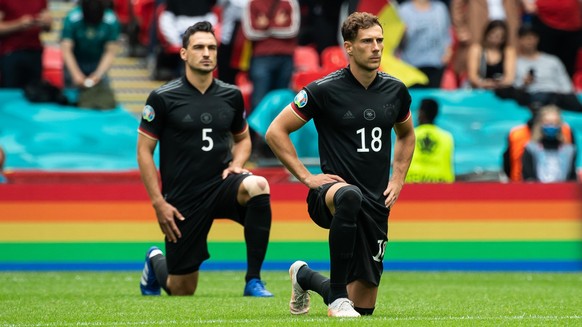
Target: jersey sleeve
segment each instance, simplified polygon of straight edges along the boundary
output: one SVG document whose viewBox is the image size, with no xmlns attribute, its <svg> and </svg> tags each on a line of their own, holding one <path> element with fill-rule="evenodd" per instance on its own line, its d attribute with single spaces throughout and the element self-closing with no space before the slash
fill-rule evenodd
<svg viewBox="0 0 582 327">
<path fill-rule="evenodd" d="M 73 38 L 72 31 L 72 27 L 71 14 L 69 13 L 63 20 L 63 27 L 61 33 L 61 41 L 66 39 L 68 40 L 72 40 Z"/>
<path fill-rule="evenodd" d="M 291 102 L 291 107 L 296 115 L 301 119 L 306 122 L 313 118 L 317 113 L 321 96 L 318 88 L 316 84 L 311 83 L 296 94 L 292 103 Z"/>
<path fill-rule="evenodd" d="M 145 135 L 150 138 L 158 140 L 161 134 L 166 110 L 164 103 L 161 97 L 155 92 L 151 92 L 142 111 L 141 119 L 139 127 L 138 132 Z"/>
<path fill-rule="evenodd" d="M 107 24 L 108 32 L 106 40 L 108 42 L 113 42 L 118 40 L 120 35 L 121 29 L 120 23 L 115 14 L 112 10 L 108 10 L 105 15 L 104 20 Z"/>
<path fill-rule="evenodd" d="M 409 92 L 407 88 L 403 85 L 400 92 L 401 106 L 400 106 L 398 115 L 396 121 L 397 123 L 401 123 L 406 121 L 407 120 L 408 120 L 411 115 L 410 109 L 411 103 L 411 97 Z"/>
<path fill-rule="evenodd" d="M 246 113 L 244 107 L 244 102 L 241 91 L 237 90 L 235 94 L 233 103 L 235 111 L 235 115 L 233 121 L 231 125 L 231 130 L 232 134 L 236 135 L 241 134 L 247 130 Z"/>
</svg>

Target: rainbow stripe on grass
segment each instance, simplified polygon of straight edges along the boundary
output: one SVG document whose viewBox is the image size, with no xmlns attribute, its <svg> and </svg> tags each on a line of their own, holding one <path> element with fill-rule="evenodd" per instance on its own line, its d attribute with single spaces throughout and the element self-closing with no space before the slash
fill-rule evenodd
<svg viewBox="0 0 582 327">
<path fill-rule="evenodd" d="M 582 186 L 577 184 L 470 184 L 458 183 L 449 185 L 406 185 L 391 215 L 389 227 L 390 240 L 384 262 L 386 270 L 564 271 L 582 271 Z M 0 270 L 133 270 L 142 268 L 145 251 L 153 244 L 163 246 L 161 233 L 143 187 L 140 183 L 92 184 L 61 183 L 57 184 L 16 184 L 0 185 Z M 264 269 L 284 270 L 296 259 L 303 259 L 316 269 L 328 269 L 327 231 L 316 226 L 307 215 L 305 202 L 306 188 L 299 184 L 273 184 L 272 189 L 273 220 L 271 238 Z M 209 236 L 211 258 L 201 269 L 246 269 L 242 227 L 227 220 L 216 220 Z"/>
</svg>

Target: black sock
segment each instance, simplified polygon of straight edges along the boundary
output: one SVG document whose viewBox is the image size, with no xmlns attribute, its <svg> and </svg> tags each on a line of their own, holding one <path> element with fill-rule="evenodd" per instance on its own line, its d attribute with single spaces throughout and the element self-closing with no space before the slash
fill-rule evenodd
<svg viewBox="0 0 582 327">
<path fill-rule="evenodd" d="M 302 266 L 297 273 L 297 281 L 300 286 L 305 290 L 311 290 L 317 293 L 322 297 L 325 304 L 328 305 L 329 294 L 330 290 L 330 279 L 324 276 L 319 273 L 312 270 L 307 266 Z"/>
<path fill-rule="evenodd" d="M 151 263 L 157 280 L 162 289 L 168 294 L 171 294 L 167 286 L 167 281 L 168 273 L 166 261 L 166 257 L 162 254 L 158 254 L 151 258 L 150 259 Z"/>
<path fill-rule="evenodd" d="M 244 226 L 244 233 L 247 250 L 247 272 L 245 278 L 246 282 L 254 278 L 260 279 L 260 272 L 266 254 L 270 231 L 271 223 L 271 217 L 270 194 L 262 194 L 251 198 L 247 203 L 246 208 L 246 212 Z"/>
<path fill-rule="evenodd" d="M 360 315 L 364 316 L 368 315 L 372 315 L 375 308 L 375 307 L 370 308 L 366 308 L 354 307 L 355 311 L 356 311 L 361 314 Z"/>
<path fill-rule="evenodd" d="M 339 298 L 347 298 L 347 280 L 349 263 L 352 257 L 355 244 L 357 230 L 356 219 L 361 207 L 362 195 L 360 190 L 356 186 L 348 185 L 337 190 L 334 197 L 335 211 L 331 224 L 329 234 L 330 262 L 330 285 L 329 304 Z"/>
</svg>

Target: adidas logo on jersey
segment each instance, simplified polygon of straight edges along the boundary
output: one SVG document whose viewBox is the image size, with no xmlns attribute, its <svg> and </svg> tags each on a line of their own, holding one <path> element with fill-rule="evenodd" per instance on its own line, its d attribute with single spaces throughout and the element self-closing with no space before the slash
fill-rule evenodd
<svg viewBox="0 0 582 327">
<path fill-rule="evenodd" d="M 353 119 L 355 118 L 353 114 L 352 115 L 351 111 L 348 110 L 345 114 L 344 114 L 342 119 Z"/>
<path fill-rule="evenodd" d="M 189 114 L 187 114 L 182 120 L 182 122 L 192 122 L 193 120 Z"/>
</svg>

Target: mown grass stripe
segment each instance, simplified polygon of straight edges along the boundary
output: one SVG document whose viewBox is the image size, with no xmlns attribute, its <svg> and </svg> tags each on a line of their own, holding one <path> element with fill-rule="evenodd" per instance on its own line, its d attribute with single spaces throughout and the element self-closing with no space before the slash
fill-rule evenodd
<svg viewBox="0 0 582 327">
<path fill-rule="evenodd" d="M 478 261 L 509 261 L 514 260 L 553 261 L 582 261 L 582 241 L 563 241 L 529 242 L 390 242 L 386 250 L 385 260 L 402 261 L 465 261 L 469 262 Z M 109 243 L 5 243 L 0 243 L 0 263 L 31 262 L 123 262 L 142 261 L 145 252 L 151 245 L 164 246 L 160 243 L 121 242 Z M 270 242 L 267 254 L 266 261 L 282 261 L 299 259 L 317 261 L 329 261 L 328 247 L 327 242 Z M 246 250 L 243 242 L 209 242 L 209 248 L 211 259 L 221 261 L 243 261 L 246 257 Z"/>
<path fill-rule="evenodd" d="M 472 262 L 464 261 L 400 261 L 384 260 L 384 269 L 388 271 L 479 271 L 487 272 L 500 271 L 524 271 L 547 272 L 569 272 L 582 271 L 582 261 L 476 261 Z M 15 263 L 0 263 L 0 271 L 121 271 L 142 270 L 144 261 L 134 262 L 37 262 Z M 210 271 L 230 270 L 243 271 L 248 267 L 246 261 L 225 261 L 209 260 L 202 265 L 201 270 Z M 263 264 L 263 269 L 272 271 L 287 270 L 294 260 L 285 261 L 268 261 Z M 309 266 L 313 269 L 319 271 L 329 271 L 329 261 L 308 261 Z"/>
</svg>

